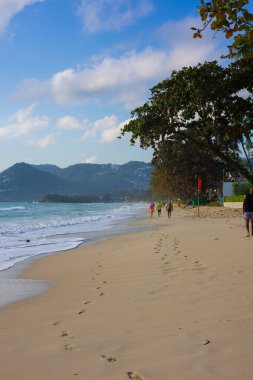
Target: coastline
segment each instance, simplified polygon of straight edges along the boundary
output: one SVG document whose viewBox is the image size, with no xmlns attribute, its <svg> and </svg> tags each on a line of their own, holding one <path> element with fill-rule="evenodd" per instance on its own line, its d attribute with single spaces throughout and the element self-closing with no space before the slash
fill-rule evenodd
<svg viewBox="0 0 253 380">
<path fill-rule="evenodd" d="M 147 219 L 143 223 L 153 229 L 114 237 L 70 251 L 39 258 L 32 263 L 22 275 L 24 279 L 42 280 L 54 284 L 49 291 L 38 296 L 9 305 L 0 310 L 1 342 L 0 352 L 3 363 L 0 368 L 0 377 L 9 380 L 41 379 L 53 380 L 57 379 L 66 380 L 74 377 L 92 380 L 151 379 L 168 380 L 168 378 L 184 380 L 199 379 L 243 379 L 248 380 L 252 378 L 253 365 L 251 360 L 253 331 L 252 313 L 253 309 L 252 298 L 253 282 L 251 270 L 253 263 L 252 247 L 253 238 L 245 239 L 243 220 L 238 216 L 227 216 L 194 218 L 193 211 L 175 210 L 169 221 L 164 212 L 161 218 Z"/>
<path fill-rule="evenodd" d="M 37 280 L 28 280 L 22 279 L 22 275 L 29 267 L 31 265 L 42 257 L 60 254 L 66 251 L 60 251 L 58 252 L 51 252 L 42 254 L 26 259 L 15 264 L 13 267 L 0 271 L 0 308 L 17 301 L 36 296 L 49 290 L 52 285 L 46 282 Z M 105 240 L 111 237 L 140 231 L 148 228 L 141 224 L 141 222 L 145 217 L 145 213 L 130 217 L 125 221 L 123 220 L 116 223 L 112 223 L 111 227 L 107 229 L 85 233 L 85 242 L 80 244 L 78 247 L 65 250 L 68 251 L 77 249 L 80 247 L 87 246 L 96 242 Z"/>
</svg>

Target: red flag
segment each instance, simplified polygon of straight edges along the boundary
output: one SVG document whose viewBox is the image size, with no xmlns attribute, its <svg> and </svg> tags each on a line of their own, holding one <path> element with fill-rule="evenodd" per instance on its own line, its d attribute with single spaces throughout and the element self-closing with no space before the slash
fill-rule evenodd
<svg viewBox="0 0 253 380">
<path fill-rule="evenodd" d="M 198 190 L 201 191 L 202 187 L 202 179 L 200 178 L 198 178 Z"/>
</svg>

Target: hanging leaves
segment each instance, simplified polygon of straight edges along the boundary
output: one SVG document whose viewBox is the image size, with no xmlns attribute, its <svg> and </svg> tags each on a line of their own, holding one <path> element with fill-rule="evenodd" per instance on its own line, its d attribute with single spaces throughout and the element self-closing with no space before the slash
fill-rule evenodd
<svg viewBox="0 0 253 380">
<path fill-rule="evenodd" d="M 234 38 L 232 44 L 228 46 L 228 54 L 221 58 L 225 58 L 242 57 L 240 56 L 248 57 L 253 55 L 253 13 L 250 12 L 247 7 L 249 0 L 215 0 L 209 1 L 201 0 L 200 2 L 201 6 L 198 7 L 198 13 L 199 13 L 203 24 L 203 28 L 198 30 L 193 34 L 193 38 L 202 38 L 203 31 L 210 25 L 210 27 L 213 31 L 222 32 L 224 33 L 227 39 Z"/>
</svg>

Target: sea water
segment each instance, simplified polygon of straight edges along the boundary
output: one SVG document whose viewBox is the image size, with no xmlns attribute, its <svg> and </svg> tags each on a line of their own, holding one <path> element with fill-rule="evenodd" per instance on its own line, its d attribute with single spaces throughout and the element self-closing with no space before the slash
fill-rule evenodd
<svg viewBox="0 0 253 380">
<path fill-rule="evenodd" d="M 75 248 L 86 242 L 89 238 L 89 233 L 99 231 L 103 231 L 109 229 L 114 225 L 122 221 L 131 219 L 134 215 L 142 213 L 146 207 L 146 203 L 116 203 L 66 204 L 14 202 L 9 203 L 5 202 L 0 202 L 0 272 L 12 267 L 17 263 L 41 254 L 57 252 Z"/>
</svg>

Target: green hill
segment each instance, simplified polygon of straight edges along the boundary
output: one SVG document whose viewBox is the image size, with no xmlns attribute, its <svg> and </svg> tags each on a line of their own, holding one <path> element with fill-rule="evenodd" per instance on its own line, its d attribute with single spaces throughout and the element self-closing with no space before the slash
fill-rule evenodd
<svg viewBox="0 0 253 380">
<path fill-rule="evenodd" d="M 99 196 L 110 193 L 119 191 L 138 190 L 149 190 L 150 174 L 152 169 L 151 165 L 146 163 L 133 161 L 123 165 L 101 164 L 77 164 L 62 169 L 54 165 L 32 165 L 25 163 L 18 163 L 0 173 L 0 201 L 36 201 L 41 200 L 46 194 L 77 195 L 94 195 Z"/>
</svg>

